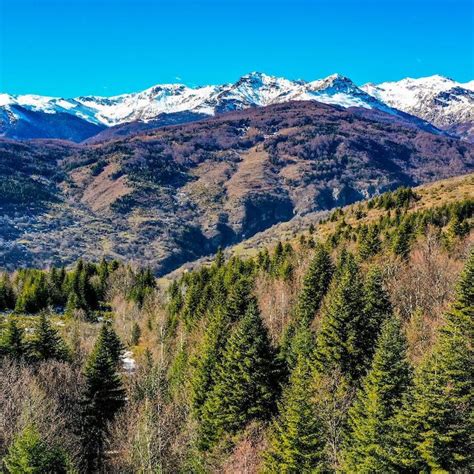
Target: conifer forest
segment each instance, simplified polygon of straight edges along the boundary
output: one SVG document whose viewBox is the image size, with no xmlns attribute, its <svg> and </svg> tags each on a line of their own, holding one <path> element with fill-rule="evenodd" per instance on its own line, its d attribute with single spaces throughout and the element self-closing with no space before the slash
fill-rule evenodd
<svg viewBox="0 0 474 474">
<path fill-rule="evenodd" d="M 437 195 L 420 195 L 418 188 L 405 187 L 326 213 L 290 234 L 276 234 L 265 244 L 249 244 L 244 252 L 230 248 L 159 279 L 151 270 L 126 261 L 78 259 L 73 265 L 9 269 L 0 274 L 0 471 L 13 474 L 34 473 L 474 473 L 474 277 L 473 220 L 474 202 L 470 193 L 446 200 L 442 185 Z"/>
</svg>

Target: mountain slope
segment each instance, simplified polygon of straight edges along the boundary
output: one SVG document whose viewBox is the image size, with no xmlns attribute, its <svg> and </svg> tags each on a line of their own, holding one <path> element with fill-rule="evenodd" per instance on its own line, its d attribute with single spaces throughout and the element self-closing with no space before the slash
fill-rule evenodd
<svg viewBox="0 0 474 474">
<path fill-rule="evenodd" d="M 471 82 L 465 84 L 459 83 L 443 76 L 436 75 L 429 77 L 414 79 L 409 78 L 396 82 L 387 82 L 379 84 L 366 84 L 360 88 L 375 98 L 395 108 L 424 119 L 438 127 L 449 131 L 464 138 L 469 139 L 474 137 L 474 87 Z"/>
<path fill-rule="evenodd" d="M 344 205 L 402 185 L 413 185 L 472 171 L 474 164 L 474 147 L 467 143 L 425 132 L 389 114 L 365 109 L 349 109 L 312 102 L 300 101 L 235 112 L 189 124 L 166 127 L 123 139 L 85 146 L 37 141 L 18 143 L 8 141 L 0 142 L 0 171 L 8 193 L 3 193 L 0 202 L 0 265 L 9 266 L 70 262 L 82 255 L 98 259 L 102 254 L 150 265 L 159 273 L 165 273 L 182 264 L 215 251 L 217 247 L 236 243 L 276 224 L 308 213 Z"/>
<path fill-rule="evenodd" d="M 67 140 L 75 142 L 80 142 L 100 133 L 105 127 L 102 125 L 90 122 L 78 116 L 72 115 L 64 111 L 58 111 L 54 113 L 45 112 L 40 110 L 34 110 L 15 104 L 0 107 L 0 136 L 15 139 L 22 139 L 47 138 Z"/>
<path fill-rule="evenodd" d="M 13 96 L 6 94 L 0 94 L 0 124 L 3 136 L 15 138 L 69 138 L 59 129 L 56 137 L 50 127 L 41 135 L 41 125 L 36 125 L 33 133 L 28 127 L 29 119 L 24 116 L 26 111 L 37 114 L 37 122 L 42 118 L 47 121 L 59 114 L 58 120 L 64 120 L 66 116 L 70 116 L 70 121 L 74 118 L 78 127 L 86 122 L 97 127 L 115 127 L 110 133 L 105 132 L 101 137 L 120 136 L 130 131 L 150 128 L 149 124 L 159 126 L 168 123 L 166 119 L 183 122 L 232 111 L 294 101 L 314 100 L 324 103 L 338 105 L 345 107 L 357 107 L 379 110 L 402 118 L 423 128 L 430 128 L 428 124 L 387 104 L 356 86 L 349 78 L 335 74 L 324 79 L 311 82 L 289 80 L 270 76 L 260 73 L 251 73 L 240 78 L 236 83 L 223 85 L 192 88 L 179 84 L 157 85 L 139 93 L 125 94 L 113 97 L 101 97 L 89 96 L 67 99 L 37 96 L 33 95 Z M 82 135 L 89 139 L 93 134 L 94 128 L 84 126 L 83 133 L 70 134 L 73 141 L 80 141 Z M 432 126 L 430 131 L 437 133 Z M 27 126 L 20 125 L 27 121 Z"/>
</svg>

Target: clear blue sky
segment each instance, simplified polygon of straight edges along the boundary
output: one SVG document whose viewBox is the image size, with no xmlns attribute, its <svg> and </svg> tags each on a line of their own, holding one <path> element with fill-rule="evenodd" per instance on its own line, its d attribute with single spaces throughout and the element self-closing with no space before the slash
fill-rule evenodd
<svg viewBox="0 0 474 474">
<path fill-rule="evenodd" d="M 347 75 L 358 83 L 399 79 L 406 76 L 417 77 L 439 73 L 461 81 L 473 80 L 473 0 L 173 0 L 0 0 L 0 92 L 33 93 L 71 97 L 86 94 L 109 95 L 140 90 L 157 83 L 182 82 L 189 85 L 212 84 L 234 81 L 243 74 L 256 70 L 275 75 L 311 80 L 336 72 Z"/>
</svg>

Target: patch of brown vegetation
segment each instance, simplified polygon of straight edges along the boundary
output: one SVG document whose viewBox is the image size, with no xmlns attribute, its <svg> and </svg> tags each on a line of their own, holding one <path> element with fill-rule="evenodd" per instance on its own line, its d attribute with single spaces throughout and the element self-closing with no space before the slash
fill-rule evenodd
<svg viewBox="0 0 474 474">
<path fill-rule="evenodd" d="M 257 145 L 246 152 L 241 154 L 242 161 L 238 165 L 238 169 L 228 181 L 225 185 L 229 198 L 237 200 L 246 195 L 250 191 L 266 191 L 271 190 L 274 186 L 274 181 L 270 175 L 271 173 L 268 153 L 262 147 Z"/>
<path fill-rule="evenodd" d="M 118 167 L 114 162 L 105 167 L 103 171 L 93 179 L 91 183 L 86 188 L 81 199 L 81 202 L 87 205 L 95 212 L 106 209 L 114 202 L 118 199 L 132 192 L 132 188 L 128 186 L 126 176 L 122 176 L 117 179 L 113 179 L 112 174 L 116 172 Z"/>
<path fill-rule="evenodd" d="M 82 167 L 72 171 L 70 175 L 73 182 L 76 186 L 81 186 L 85 185 L 86 182 L 90 175 L 90 173 L 89 169 L 85 167 Z"/>
</svg>

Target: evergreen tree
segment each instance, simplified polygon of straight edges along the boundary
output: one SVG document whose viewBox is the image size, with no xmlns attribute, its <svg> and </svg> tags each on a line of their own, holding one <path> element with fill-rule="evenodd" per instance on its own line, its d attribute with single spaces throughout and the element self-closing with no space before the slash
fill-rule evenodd
<svg viewBox="0 0 474 474">
<path fill-rule="evenodd" d="M 369 368 L 378 337 L 380 333 L 383 322 L 392 315 L 392 308 L 388 293 L 384 287 L 382 274 L 379 267 L 373 265 L 369 270 L 365 281 L 363 290 L 364 294 L 363 298 L 364 304 L 363 308 L 364 320 L 361 325 L 359 339 L 365 360 L 364 364 L 365 368 Z"/>
<path fill-rule="evenodd" d="M 303 286 L 297 304 L 297 319 L 305 325 L 309 325 L 313 320 L 325 294 L 329 286 L 333 272 L 333 265 L 329 253 L 322 245 L 318 245 L 317 249 L 306 274 L 303 281 Z"/>
<path fill-rule="evenodd" d="M 6 472 L 12 474 L 45 474 L 49 473 L 53 474 L 65 474 L 70 471 L 69 464 L 65 453 L 59 448 L 55 446 L 49 446 L 46 442 L 42 440 L 36 429 L 31 426 L 27 426 L 22 432 L 17 435 L 9 449 L 3 461 Z"/>
<path fill-rule="evenodd" d="M 36 324 L 34 335 L 31 341 L 31 355 L 34 360 L 39 361 L 54 359 L 64 361 L 68 360 L 69 356 L 67 349 L 57 330 L 53 328 L 51 324 L 47 318 L 45 313 L 41 313 Z"/>
<path fill-rule="evenodd" d="M 362 331 L 364 321 L 363 306 L 363 285 L 359 269 L 352 254 L 345 254 L 340 262 L 339 267 L 336 271 L 336 278 L 326 296 L 321 313 L 321 325 L 316 342 L 316 362 L 318 369 L 321 373 L 328 373 L 339 368 L 343 374 L 354 380 L 360 376 L 365 364 L 366 357 L 363 350 Z"/>
<path fill-rule="evenodd" d="M 134 322 L 132 328 L 130 343 L 131 346 L 135 346 L 139 344 L 140 339 L 141 335 L 141 330 L 139 324 L 136 322 Z"/>
<path fill-rule="evenodd" d="M 237 321 L 243 317 L 250 305 L 255 303 L 255 298 L 252 294 L 252 282 L 249 278 L 244 276 L 235 281 L 229 292 L 225 306 L 225 313 L 230 323 Z"/>
<path fill-rule="evenodd" d="M 95 275 L 96 271 L 95 265 L 88 263 L 84 263 L 82 271 L 79 275 L 79 281 L 80 293 L 85 304 L 83 309 L 87 312 L 98 309 L 98 295 L 96 289 L 92 283 L 92 279 Z"/>
<path fill-rule="evenodd" d="M 219 268 L 223 266 L 225 262 L 225 259 L 224 254 L 221 247 L 219 247 L 217 252 L 216 254 L 215 261 L 214 261 L 217 268 Z"/>
<path fill-rule="evenodd" d="M 293 340 L 295 334 L 300 326 L 305 328 L 310 326 L 319 308 L 323 298 L 329 286 L 334 269 L 330 256 L 326 249 L 322 246 L 318 245 L 315 255 L 312 260 L 303 281 L 303 286 L 297 302 L 294 321 L 289 324 L 284 334 L 281 346 L 281 356 L 286 362 L 290 372 L 295 365 L 297 349 Z"/>
<path fill-rule="evenodd" d="M 191 381 L 192 393 L 192 403 L 195 416 L 200 420 L 201 414 L 201 410 L 213 388 L 215 379 L 217 366 L 222 354 L 228 335 L 230 327 L 229 320 L 225 311 L 221 308 L 217 308 L 211 315 L 199 350 L 191 362 L 193 369 Z"/>
<path fill-rule="evenodd" d="M 349 412 L 349 430 L 344 457 L 347 472 L 368 473 L 380 472 L 387 473 L 398 471 L 391 461 L 390 443 L 391 429 L 394 414 L 401 406 L 402 398 L 407 391 L 410 381 L 410 367 L 406 357 L 406 342 L 402 332 L 400 322 L 395 318 L 391 318 L 385 321 L 380 337 L 377 343 L 376 350 L 369 373 L 364 379 L 354 404 Z"/>
<path fill-rule="evenodd" d="M 24 333 L 23 329 L 18 326 L 16 319 L 10 317 L 8 322 L 7 327 L 2 337 L 1 352 L 15 359 L 19 359 L 25 356 L 27 352 L 27 348 L 23 338 L 24 337 Z"/>
<path fill-rule="evenodd" d="M 60 270 L 55 267 L 52 267 L 49 272 L 47 280 L 49 304 L 55 306 L 60 306 L 64 305 L 63 285 L 63 275 Z"/>
<path fill-rule="evenodd" d="M 116 413 L 125 404 L 125 393 L 119 376 L 116 370 L 116 363 L 111 356 L 111 352 L 109 346 L 108 348 L 103 328 L 87 363 L 85 370 L 86 383 L 82 399 L 82 437 L 86 472 L 94 472 L 100 469 L 103 458 L 104 439 L 107 432 L 107 423 L 113 419 Z"/>
<path fill-rule="evenodd" d="M 135 276 L 135 280 L 131 290 L 129 294 L 129 299 L 137 303 L 140 308 L 143 304 L 147 295 L 151 294 L 156 285 L 155 279 L 152 272 L 150 268 L 140 269 Z"/>
<path fill-rule="evenodd" d="M 411 223 L 406 218 L 397 227 L 394 234 L 393 239 L 392 247 L 395 254 L 403 258 L 407 258 L 409 254 L 411 241 L 412 229 Z"/>
<path fill-rule="evenodd" d="M 0 311 L 11 310 L 9 309 L 14 309 L 15 305 L 15 296 L 9 275 L 7 273 L 3 273 L 0 279 Z"/>
<path fill-rule="evenodd" d="M 266 419 L 273 411 L 276 388 L 275 371 L 272 351 L 266 330 L 261 320 L 256 304 L 251 303 L 244 317 L 238 322 L 227 343 L 220 363 L 217 369 L 215 384 L 208 398 L 203 407 L 201 422 L 201 448 L 206 449 L 213 445 L 227 433 L 233 434 L 240 430 L 252 419 Z"/>
<path fill-rule="evenodd" d="M 312 336 L 309 329 L 301 329 L 297 338 L 300 339 L 300 351 L 297 356 L 297 360 L 278 407 L 278 415 L 272 425 L 270 434 L 269 447 L 265 455 L 264 472 L 273 473 L 286 473 L 315 472 L 321 468 L 324 461 L 324 435 L 321 423 L 317 416 L 314 400 L 313 375 L 311 360 L 308 348 Z"/>
<path fill-rule="evenodd" d="M 99 284 L 97 290 L 97 296 L 100 301 L 104 301 L 106 297 L 106 293 L 110 274 L 110 270 L 107 262 L 104 257 L 100 263 L 98 269 Z"/>
<path fill-rule="evenodd" d="M 359 249 L 359 253 L 360 257 L 364 260 L 369 258 L 376 254 L 380 251 L 381 245 L 378 228 L 375 225 L 371 225 L 361 234 L 360 238 Z"/>
<path fill-rule="evenodd" d="M 446 230 L 443 235 L 445 244 L 450 250 L 457 240 L 465 236 L 469 233 L 470 227 L 467 221 L 462 219 L 459 212 L 454 211 L 451 218 L 449 222 Z"/>
<path fill-rule="evenodd" d="M 116 365 L 118 365 L 120 361 L 120 358 L 124 350 L 124 346 L 121 341 L 117 334 L 113 328 L 110 321 L 104 321 L 101 327 L 98 338 L 101 345 L 108 353 L 112 362 Z"/>
<path fill-rule="evenodd" d="M 47 307 L 48 303 L 48 291 L 46 277 L 43 271 L 36 270 L 25 271 L 22 289 L 17 299 L 15 308 L 15 312 L 35 313 Z"/>
<path fill-rule="evenodd" d="M 431 354 L 421 363 L 415 374 L 414 389 L 394 424 L 396 448 L 394 458 L 400 468 L 426 472 L 471 472 L 474 466 L 472 439 L 474 427 L 474 351 L 472 343 L 474 332 L 474 252 L 471 253 L 457 287 L 457 297 L 452 309 L 446 315 L 446 323 L 441 329 L 437 342 Z"/>
<path fill-rule="evenodd" d="M 259 268 L 267 272 L 269 272 L 271 267 L 271 261 L 269 253 L 267 248 L 265 248 L 257 254 L 257 262 L 258 268 Z"/>
<path fill-rule="evenodd" d="M 79 296 L 78 295 L 75 291 L 70 291 L 68 295 L 66 304 L 65 313 L 66 316 L 73 316 L 75 311 L 78 309 L 81 309 L 81 305 Z"/>
</svg>

